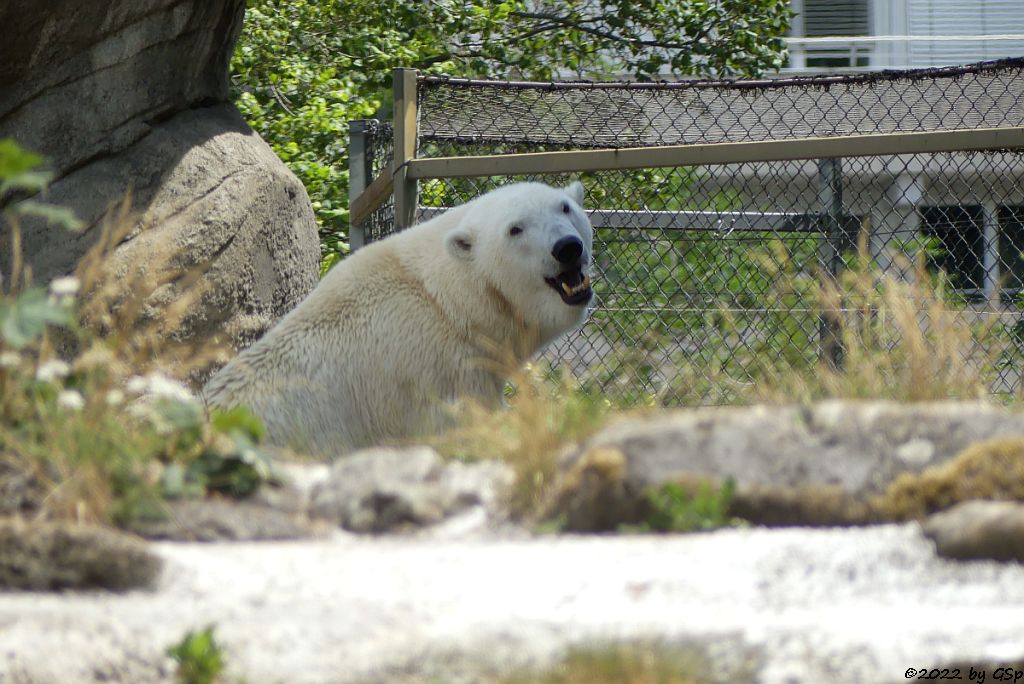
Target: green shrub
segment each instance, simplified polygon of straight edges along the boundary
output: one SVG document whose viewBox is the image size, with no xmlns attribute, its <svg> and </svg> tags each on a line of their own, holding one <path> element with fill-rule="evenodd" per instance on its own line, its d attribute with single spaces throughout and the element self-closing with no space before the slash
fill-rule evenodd
<svg viewBox="0 0 1024 684">
<path fill-rule="evenodd" d="M 0 291 L 0 484 L 15 483 L 23 495 L 0 503 L 0 513 L 28 512 L 46 517 L 124 524 L 133 520 L 163 516 L 165 499 L 215 492 L 244 497 L 270 477 L 269 460 L 259 446 L 263 430 L 255 418 L 241 409 L 209 416 L 184 386 L 164 372 L 172 368 L 182 375 L 205 358 L 190 347 L 177 344 L 163 333 L 169 317 L 183 315 L 191 300 L 188 293 L 168 307 L 163 318 L 149 321 L 143 312 L 145 299 L 170 276 L 171 262 L 120 281 L 101 266 L 129 220 L 122 213 L 86 257 L 74 277 L 58 278 L 47 289 L 32 285 L 30 270 L 20 262 L 21 218 L 32 212 L 73 230 L 77 223 L 62 210 L 31 200 L 9 202 L 1 213 L 11 235 L 10 263 Z M 23 152 L 12 141 L 0 141 L 0 188 L 13 193 L 38 191 L 47 181 L 39 157 Z"/>
<path fill-rule="evenodd" d="M 176 679 L 182 684 L 213 684 L 225 668 L 224 653 L 214 638 L 214 626 L 211 625 L 200 631 L 189 631 L 180 642 L 168 648 L 166 653 L 177 662 Z"/>
<path fill-rule="evenodd" d="M 562 20 L 551 21 L 526 0 L 481 0 L 435 3 L 352 0 L 248 0 L 244 27 L 231 62 L 233 99 L 245 118 L 306 186 L 318 221 L 325 265 L 334 262 L 348 251 L 348 121 L 391 114 L 391 71 L 398 67 L 416 68 L 425 73 L 480 77 L 551 79 L 567 71 L 581 77 L 605 78 L 622 72 L 644 80 L 660 78 L 664 68 L 681 75 L 737 74 L 754 75 L 782 66 L 786 53 L 783 40 L 791 14 L 788 0 L 749 0 L 744 3 L 701 3 L 618 0 L 602 5 L 582 0 L 566 0 L 557 6 Z M 671 47 L 652 49 L 648 42 L 655 35 Z"/>
<path fill-rule="evenodd" d="M 643 523 L 633 526 L 625 526 L 619 531 L 628 532 L 687 532 L 711 530 L 736 524 L 729 516 L 728 512 L 735 493 L 735 482 L 727 478 L 720 487 L 713 487 L 707 480 L 700 482 L 695 492 L 679 483 L 670 482 L 647 492 L 648 513 Z"/>
</svg>

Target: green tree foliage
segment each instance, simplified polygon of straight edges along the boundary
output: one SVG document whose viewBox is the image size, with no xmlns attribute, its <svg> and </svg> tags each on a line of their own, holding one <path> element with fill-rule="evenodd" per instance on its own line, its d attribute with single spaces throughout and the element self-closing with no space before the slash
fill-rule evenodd
<svg viewBox="0 0 1024 684">
<path fill-rule="evenodd" d="M 784 58 L 783 35 L 790 19 L 789 0 L 608 0 L 598 3 L 587 0 L 433 0 L 426 2 L 380 0 L 249 0 L 244 30 L 233 59 L 235 102 L 250 123 L 307 186 L 320 226 L 323 252 L 329 263 L 345 251 L 348 218 L 347 127 L 349 120 L 369 117 L 388 108 L 391 69 L 404 65 L 429 73 L 483 77 L 549 79 L 559 75 L 602 79 L 625 73 L 639 79 L 654 79 L 665 73 L 707 75 L 753 75 L 780 67 Z"/>
</svg>

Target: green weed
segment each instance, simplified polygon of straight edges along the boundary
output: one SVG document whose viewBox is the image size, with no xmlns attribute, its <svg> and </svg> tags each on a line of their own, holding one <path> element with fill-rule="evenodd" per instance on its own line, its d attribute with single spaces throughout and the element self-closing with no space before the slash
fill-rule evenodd
<svg viewBox="0 0 1024 684">
<path fill-rule="evenodd" d="M 177 662 L 176 680 L 182 684 L 211 684 L 216 681 L 225 668 L 225 660 L 223 651 L 216 641 L 214 635 L 214 626 L 211 625 L 200 631 L 189 631 L 180 642 L 168 648 L 166 653 Z"/>
<path fill-rule="evenodd" d="M 621 526 L 621 532 L 686 532 L 711 530 L 735 524 L 728 514 L 735 491 L 735 482 L 731 478 L 725 480 L 720 487 L 713 487 L 707 480 L 700 482 L 695 492 L 679 483 L 670 482 L 650 490 L 647 494 L 648 512 L 645 520 L 638 525 Z"/>
</svg>

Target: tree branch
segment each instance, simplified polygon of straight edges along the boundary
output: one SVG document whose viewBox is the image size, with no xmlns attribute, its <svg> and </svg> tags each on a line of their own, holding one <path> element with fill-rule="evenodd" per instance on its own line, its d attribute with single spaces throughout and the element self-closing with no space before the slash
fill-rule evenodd
<svg viewBox="0 0 1024 684">
<path fill-rule="evenodd" d="M 543 12 L 521 12 L 517 11 L 512 14 L 522 19 L 544 20 L 553 24 L 551 28 L 561 27 L 575 30 L 611 41 L 636 46 L 651 47 L 667 49 L 684 49 L 691 48 L 698 39 L 707 33 L 703 32 L 696 39 L 692 38 L 685 43 L 671 42 L 656 40 L 645 40 L 621 35 L 613 32 L 587 26 L 580 22 L 571 18 Z"/>
</svg>

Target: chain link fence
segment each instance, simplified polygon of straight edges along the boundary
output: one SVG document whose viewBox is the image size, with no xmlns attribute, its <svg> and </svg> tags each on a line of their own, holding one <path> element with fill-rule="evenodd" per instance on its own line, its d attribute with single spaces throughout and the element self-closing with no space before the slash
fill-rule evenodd
<svg viewBox="0 0 1024 684">
<path fill-rule="evenodd" d="M 417 218 L 424 219 L 510 181 L 537 180 L 556 185 L 582 179 L 587 192 L 585 204 L 595 228 L 596 302 L 588 324 L 546 352 L 553 365 L 568 364 L 576 376 L 625 402 L 655 397 L 665 404 L 729 402 L 731 390 L 752 379 L 751 360 L 766 355 L 797 357 L 810 365 L 836 354 L 834 333 L 807 296 L 794 288 L 780 295 L 779 280 L 794 274 L 833 275 L 851 266 L 862 238 L 881 269 L 906 269 L 900 255 L 923 254 L 930 269 L 943 272 L 964 309 L 964 326 L 994 321 L 1011 343 L 1021 337 L 1024 294 L 1024 157 L 1020 148 L 859 155 L 855 143 L 840 157 L 821 153 L 822 140 L 839 136 L 987 130 L 1024 126 L 1024 58 L 961 67 L 756 81 L 687 81 L 675 83 L 516 83 L 429 77 L 417 79 L 416 159 L 539 152 L 805 140 L 801 153 L 752 161 L 590 171 L 420 179 Z M 366 142 L 367 179 L 379 179 L 394 167 L 393 127 L 372 121 Z M 1021 392 L 1021 354 L 1001 352 L 993 392 L 1015 394 Z M 394 231 L 394 205 L 387 199 L 356 227 L 371 241 Z"/>
</svg>

